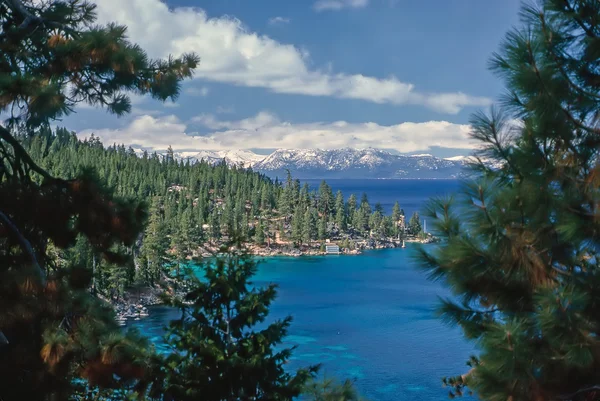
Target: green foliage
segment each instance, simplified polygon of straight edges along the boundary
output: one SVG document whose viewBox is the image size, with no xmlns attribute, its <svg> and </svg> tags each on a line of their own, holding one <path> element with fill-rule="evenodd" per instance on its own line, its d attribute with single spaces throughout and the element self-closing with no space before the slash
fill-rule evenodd
<svg viewBox="0 0 600 401">
<path fill-rule="evenodd" d="M 149 220 L 144 235 L 144 240 L 140 255 L 140 263 L 142 266 L 137 270 L 138 281 L 152 285 L 160 280 L 163 270 L 163 266 L 168 262 L 169 258 L 167 253 L 169 246 L 167 239 L 167 226 L 164 220 L 162 207 L 163 207 L 159 197 L 154 197 L 152 203 Z"/>
<path fill-rule="evenodd" d="M 308 208 L 305 213 L 303 220 L 302 237 L 302 241 L 305 243 L 310 244 L 311 240 L 316 239 L 318 233 L 317 229 L 316 220 L 316 212 L 312 209 Z"/>
<path fill-rule="evenodd" d="M 216 401 L 240 399 L 269 400 L 290 400 L 301 393 L 307 380 L 314 376 L 319 367 L 315 366 L 292 373 L 285 371 L 284 364 L 289 360 L 292 350 L 278 348 L 286 334 L 291 321 L 290 317 L 265 325 L 259 331 L 254 328 L 265 321 L 271 304 L 276 296 L 275 284 L 262 289 L 253 287 L 251 279 L 256 273 L 256 262 L 244 252 L 224 248 L 225 256 L 201 266 L 198 279 L 193 273 L 189 275 L 188 284 L 189 291 L 181 301 L 172 300 L 172 304 L 181 310 L 181 318 L 171 321 L 167 341 L 173 350 L 161 365 L 157 384 L 167 399 Z"/>
<path fill-rule="evenodd" d="M 348 217 L 346 207 L 344 201 L 343 193 L 338 190 L 336 197 L 335 206 L 336 214 L 335 221 L 337 226 L 340 231 L 346 231 L 347 227 L 347 223 Z"/>
<path fill-rule="evenodd" d="M 255 233 L 255 242 L 258 244 L 264 244 L 265 240 L 265 229 L 263 225 L 263 221 L 261 220 L 260 220 L 256 228 Z"/>
<path fill-rule="evenodd" d="M 124 282 L 131 279 L 131 251 L 146 220 L 146 211 L 143 204 L 129 197 L 116 197 L 92 170 L 83 169 L 65 179 L 57 178 L 33 160 L 17 139 L 34 138 L 54 120 L 69 114 L 78 102 L 102 106 L 112 113 L 123 114 L 130 109 L 127 93 L 148 94 L 160 100 L 177 97 L 180 80 L 190 76 L 199 61 L 196 55 L 185 55 L 180 59 L 150 60 L 142 49 L 127 40 L 124 26 L 95 26 L 95 5 L 86 1 L 32 1 L 8 0 L 0 3 L 0 112 L 11 113 L 7 124 L 0 125 L 0 331 L 8 342 L 0 347 L 0 398 L 5 401 L 28 400 L 67 399 L 83 380 L 85 386 L 111 388 L 133 383 L 143 386 L 147 358 L 146 345 L 135 333 L 122 333 L 115 321 L 111 307 L 89 292 L 100 263 L 107 265 L 99 279 L 107 278 L 109 292 L 116 297 L 122 295 Z M 66 160 L 57 160 L 54 168 L 62 178 L 70 168 Z M 46 151 L 56 151 L 40 138 L 37 147 Z"/>
<path fill-rule="evenodd" d="M 485 400 L 597 400 L 600 379 L 599 328 L 600 282 L 598 250 L 600 223 L 598 216 L 600 173 L 599 159 L 600 139 L 597 116 L 600 108 L 600 3 L 596 1 L 545 0 L 540 3 L 540 8 L 523 7 L 524 27 L 508 34 L 500 52 L 492 58 L 492 69 L 504 79 L 508 94 L 504 100 L 505 110 L 492 109 L 489 115 L 478 113 L 472 117 L 473 136 L 482 145 L 478 157 L 497 162 L 498 168 L 479 161 L 472 166 L 479 176 L 465 183 L 458 198 L 431 200 L 426 217 L 433 219 L 435 232 L 444 240 L 438 249 L 420 249 L 420 262 L 434 278 L 443 279 L 453 291 L 454 297 L 443 302 L 440 312 L 444 321 L 462 326 L 466 337 L 476 342 L 480 354 L 469 361 L 471 370 L 463 376 L 445 379 L 445 383 L 454 388 L 451 395 L 461 395 L 467 386 Z"/>
<path fill-rule="evenodd" d="M 304 228 L 303 219 L 303 213 L 299 210 L 293 214 L 291 223 L 292 227 L 291 233 L 291 237 L 296 243 L 301 243 L 303 239 L 303 226 Z"/>
<path fill-rule="evenodd" d="M 365 401 L 365 399 L 359 396 L 352 381 L 346 380 L 341 383 L 333 379 L 328 378 L 324 378 L 321 380 L 312 380 L 307 384 L 303 393 L 303 397 L 308 401 Z"/>
<path fill-rule="evenodd" d="M 420 216 L 418 212 L 414 212 L 409 221 L 407 225 L 407 229 L 409 233 L 413 235 L 417 235 L 422 231 L 422 227 L 420 219 Z"/>
<path fill-rule="evenodd" d="M 335 201 L 331 187 L 324 181 L 322 181 L 319 188 L 318 209 L 319 213 L 328 217 L 334 213 L 335 207 Z"/>
<path fill-rule="evenodd" d="M 274 236 L 274 231 L 279 230 L 280 238 L 300 244 L 308 242 L 307 238 L 340 240 L 343 235 L 358 237 L 370 236 L 387 238 L 395 235 L 393 222 L 378 210 L 368 213 L 372 208 L 364 202 L 359 210 L 347 208 L 342 192 L 338 192 L 332 204 L 326 203 L 331 210 L 329 214 L 319 213 L 321 196 L 290 177 L 285 187 L 258 173 L 224 164 L 211 165 L 203 162 L 191 164 L 174 159 L 172 150 L 162 157 L 156 154 L 142 154 L 140 158 L 132 149 L 114 145 L 107 148 L 94 136 L 82 141 L 62 127 L 53 132 L 43 128 L 32 138 L 21 138 L 26 150 L 39 165 L 53 174 L 71 177 L 86 168 L 96 170 L 101 180 L 112 187 L 116 195 L 143 201 L 150 205 L 148 225 L 142 234 L 128 250 L 135 261 L 135 265 L 128 265 L 126 287 L 134 284 L 162 285 L 169 276 L 177 273 L 182 264 L 198 253 L 212 252 L 211 248 L 237 236 L 262 245 Z M 98 278 L 110 266 L 98 257 L 94 278 Z M 333 199 L 328 185 L 322 185 L 322 192 Z M 292 210 L 290 215 L 283 214 L 275 207 Z M 262 221 L 263 234 L 257 234 L 258 221 Z M 103 295 L 110 296 L 106 288 L 99 288 Z M 356 200 L 356 196 L 349 196 L 349 206 Z M 308 210 L 313 220 L 304 220 Z"/>
<path fill-rule="evenodd" d="M 327 239 L 327 218 L 324 216 L 319 219 L 318 226 L 317 238 L 321 240 Z"/>
<path fill-rule="evenodd" d="M 127 92 L 148 94 L 157 99 L 175 98 L 179 91 L 179 82 L 190 76 L 200 60 L 196 55 L 186 54 L 179 58 L 170 58 L 166 60 L 151 60 L 139 46 L 128 41 L 126 37 L 126 27 L 113 24 L 102 26 L 93 25 L 96 18 L 95 4 L 87 1 L 76 1 L 62 2 L 52 1 L 35 3 L 12 0 L 3 3 L 0 7 L 0 22 L 3 26 L 0 42 L 0 111 L 11 110 L 11 125 L 22 124 L 28 128 L 34 128 L 69 114 L 77 104 L 82 102 L 102 106 L 111 112 L 120 115 L 130 112 L 131 106 Z M 67 90 L 68 85 L 72 85 L 72 90 Z M 19 114 L 12 114 L 17 109 Z"/>
</svg>

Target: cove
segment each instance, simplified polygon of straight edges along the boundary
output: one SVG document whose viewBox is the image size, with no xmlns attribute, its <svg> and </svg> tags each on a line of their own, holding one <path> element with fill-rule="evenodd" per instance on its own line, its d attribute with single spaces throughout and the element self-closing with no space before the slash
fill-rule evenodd
<svg viewBox="0 0 600 401">
<path fill-rule="evenodd" d="M 465 363 L 474 350 L 472 345 L 464 340 L 459 329 L 446 326 L 434 314 L 440 296 L 448 296 L 449 292 L 439 284 L 427 280 L 425 273 L 417 268 L 411 258 L 415 245 L 411 244 L 403 249 L 369 251 L 355 256 L 280 257 L 263 259 L 253 283 L 259 286 L 274 283 L 279 284 L 278 297 L 271 309 L 270 320 L 292 315 L 294 319 L 284 346 L 297 346 L 289 365 L 290 369 L 322 362 L 322 374 L 355 380 L 361 394 L 371 400 L 391 401 L 442 400 L 447 399 L 447 391 L 441 386 L 441 377 L 465 373 L 468 369 Z M 136 326 L 155 343 L 160 350 L 164 349 L 162 343 L 163 328 L 170 320 L 179 316 L 178 312 L 166 307 L 158 306 L 150 308 L 150 316 L 141 320 L 128 322 L 128 326 Z"/>
</svg>

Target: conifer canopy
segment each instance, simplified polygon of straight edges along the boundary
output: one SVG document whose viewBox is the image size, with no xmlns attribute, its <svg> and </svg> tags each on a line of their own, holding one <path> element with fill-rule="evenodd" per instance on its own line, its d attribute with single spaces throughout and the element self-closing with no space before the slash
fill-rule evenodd
<svg viewBox="0 0 600 401">
<path fill-rule="evenodd" d="M 479 161 L 473 165 L 476 176 L 465 183 L 461 192 L 455 199 L 436 199 L 431 201 L 426 216 L 444 241 L 436 250 L 421 248 L 419 262 L 434 278 L 443 280 L 453 291 L 454 297 L 444 300 L 440 312 L 444 321 L 461 326 L 466 337 L 476 343 L 479 353 L 469 360 L 470 370 L 461 376 L 445 379 L 445 384 L 454 387 L 451 396 L 460 395 L 468 388 L 485 400 L 591 400 L 600 397 L 600 262 L 597 255 L 600 236 L 600 124 L 600 3 L 596 0 L 544 0 L 537 6 L 523 6 L 521 13 L 524 27 L 508 32 L 499 52 L 491 58 L 491 69 L 504 80 L 507 91 L 500 105 L 488 114 L 478 113 L 472 117 L 472 136 L 480 142 Z"/>
</svg>

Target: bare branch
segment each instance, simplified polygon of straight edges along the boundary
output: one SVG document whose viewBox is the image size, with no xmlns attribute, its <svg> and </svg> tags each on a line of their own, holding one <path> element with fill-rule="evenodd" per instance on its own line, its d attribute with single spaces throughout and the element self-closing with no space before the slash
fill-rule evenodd
<svg viewBox="0 0 600 401">
<path fill-rule="evenodd" d="M 587 393 L 594 392 L 600 392 L 600 385 L 595 385 L 593 386 L 581 389 L 573 393 L 564 395 L 560 395 L 556 397 L 557 400 L 561 400 L 566 401 L 573 400 L 576 396 Z"/>
<path fill-rule="evenodd" d="M 27 164 L 30 169 L 39 174 L 46 179 L 52 181 L 60 181 L 60 180 L 52 176 L 46 171 L 40 167 L 33 161 L 29 155 L 22 146 L 5 127 L 0 126 L 0 138 L 8 143 L 15 150 L 15 155 L 21 158 Z"/>
<path fill-rule="evenodd" d="M 44 24 L 49 26 L 59 28 L 58 24 L 43 19 L 39 17 L 32 14 L 23 4 L 20 0 L 1 0 L 15 13 L 21 15 L 24 19 L 22 23 L 16 28 L 20 31 L 26 31 L 33 22 L 37 25 Z"/>
<path fill-rule="evenodd" d="M 44 270 L 41 267 L 38 262 L 35 252 L 30 243 L 21 233 L 17 227 L 7 215 L 0 210 L 0 221 L 6 228 L 10 230 L 13 235 L 19 243 L 23 251 L 28 255 L 33 266 L 38 270 L 41 281 L 45 284 L 45 279 L 46 279 Z"/>
</svg>

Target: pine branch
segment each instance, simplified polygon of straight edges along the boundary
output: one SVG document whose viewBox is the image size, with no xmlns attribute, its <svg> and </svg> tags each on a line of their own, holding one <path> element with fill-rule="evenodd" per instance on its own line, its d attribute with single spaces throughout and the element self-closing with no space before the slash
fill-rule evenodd
<svg viewBox="0 0 600 401">
<path fill-rule="evenodd" d="M 595 385 L 593 386 L 581 389 L 573 393 L 564 395 L 560 395 L 555 398 L 558 400 L 569 401 L 574 399 L 576 396 L 587 393 L 594 392 L 600 392 L 600 385 Z"/>
<path fill-rule="evenodd" d="M 11 10 L 14 13 L 19 15 L 24 18 L 23 21 L 17 28 L 18 31 L 25 31 L 29 28 L 32 23 L 36 23 L 36 25 L 47 25 L 54 28 L 60 28 L 60 25 L 51 21 L 46 20 L 32 14 L 23 4 L 20 0 L 2 0 Z"/>
<path fill-rule="evenodd" d="M 586 26 L 582 19 L 577 16 L 578 14 L 574 8 L 571 4 L 569 0 L 563 0 L 563 3 L 566 9 L 570 12 L 572 17 L 580 28 L 585 32 L 588 37 L 592 38 L 596 38 L 598 37 L 593 31 L 591 28 Z"/>
<path fill-rule="evenodd" d="M 569 110 L 562 105 L 560 101 L 556 98 L 548 88 L 544 80 L 541 75 L 540 71 L 536 62 L 535 56 L 530 42 L 528 42 L 527 47 L 529 54 L 531 64 L 538 80 L 542 86 L 545 94 L 553 101 L 559 110 L 561 110 L 568 120 L 572 122 L 576 127 L 588 132 L 600 135 L 600 129 L 596 128 L 589 127 L 582 122 L 575 118 Z M 579 155 L 577 151 L 574 147 L 572 143 L 568 143 L 570 149 L 577 155 Z"/>
<path fill-rule="evenodd" d="M 18 241 L 22 249 L 25 253 L 29 255 L 30 260 L 33 266 L 38 270 L 42 283 L 45 283 L 45 274 L 44 270 L 40 267 L 35 252 L 30 243 L 21 233 L 17 227 L 7 215 L 0 210 L 0 221 L 5 227 L 11 231 L 13 235 Z"/>
<path fill-rule="evenodd" d="M 22 159 L 27 164 L 30 169 L 39 174 L 46 179 L 50 181 L 56 181 L 60 182 L 61 180 L 56 178 L 51 175 L 46 171 L 40 167 L 34 162 L 26 151 L 22 146 L 5 127 L 0 126 L 0 139 L 4 140 L 10 145 L 11 145 L 15 152 L 15 155 Z"/>
</svg>

